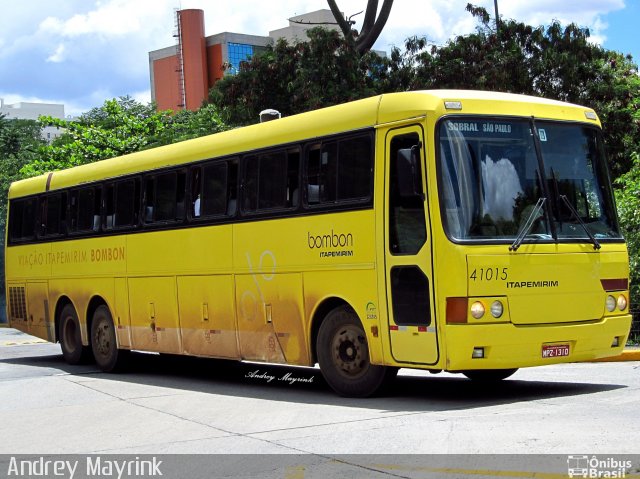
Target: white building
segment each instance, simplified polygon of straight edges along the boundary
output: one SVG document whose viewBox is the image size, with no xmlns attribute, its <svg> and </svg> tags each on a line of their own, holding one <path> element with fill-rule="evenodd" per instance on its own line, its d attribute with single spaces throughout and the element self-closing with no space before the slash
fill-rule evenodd
<svg viewBox="0 0 640 479">
<path fill-rule="evenodd" d="M 22 102 L 11 104 L 6 104 L 2 98 L 0 98 L 0 115 L 4 115 L 7 120 L 15 119 L 36 120 L 41 116 L 49 116 L 61 119 L 65 119 L 64 108 L 63 104 L 42 103 Z M 43 139 L 49 142 L 63 133 L 63 131 L 56 127 L 44 127 L 42 134 Z"/>
<path fill-rule="evenodd" d="M 289 26 L 269 32 L 269 37 L 275 40 L 279 38 L 284 38 L 290 43 L 300 42 L 308 40 L 307 31 L 315 27 L 322 27 L 331 30 L 341 31 L 331 11 L 326 9 L 316 11 L 289 18 Z"/>
</svg>

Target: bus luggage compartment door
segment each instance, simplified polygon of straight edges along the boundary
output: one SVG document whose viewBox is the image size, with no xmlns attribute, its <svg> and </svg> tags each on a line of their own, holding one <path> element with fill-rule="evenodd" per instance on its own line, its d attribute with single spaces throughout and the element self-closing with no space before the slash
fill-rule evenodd
<svg viewBox="0 0 640 479">
<path fill-rule="evenodd" d="M 27 298 L 28 333 L 34 336 L 50 341 L 54 341 L 54 328 L 53 324 L 50 325 L 49 315 L 48 284 L 45 282 L 28 282 L 26 294 Z"/>
<path fill-rule="evenodd" d="M 306 365 L 309 361 L 304 339 L 303 316 L 302 275 L 297 273 L 291 274 L 270 274 L 254 273 L 249 275 L 239 275 L 235 276 L 236 286 L 236 305 L 238 321 L 238 335 L 242 359 L 279 363 Z"/>
<path fill-rule="evenodd" d="M 176 295 L 176 277 L 141 277 L 139 278 L 129 278 L 129 294 L 131 318 L 133 349 L 180 354 L 182 351 Z"/>
<path fill-rule="evenodd" d="M 211 276 L 188 276 L 178 277 L 178 290 L 180 321 L 184 350 L 185 354 L 238 359 L 239 357 L 234 309 L 233 290 L 233 280 L 231 275 L 213 275 Z"/>
</svg>

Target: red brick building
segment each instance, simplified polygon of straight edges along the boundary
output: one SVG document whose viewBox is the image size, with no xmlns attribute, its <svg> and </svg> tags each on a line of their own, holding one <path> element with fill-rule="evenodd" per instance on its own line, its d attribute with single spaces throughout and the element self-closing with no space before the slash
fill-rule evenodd
<svg viewBox="0 0 640 479">
<path fill-rule="evenodd" d="M 226 74 L 233 74 L 242 62 L 277 38 L 284 37 L 291 41 L 304 40 L 306 30 L 320 22 L 333 22 L 333 16 L 329 10 L 322 10 L 291 18 L 289 27 L 270 32 L 270 36 L 260 36 L 225 32 L 205 37 L 204 14 L 203 10 L 190 9 L 176 11 L 176 45 L 149 52 L 149 57 L 152 99 L 156 102 L 158 110 L 170 109 L 175 111 L 184 109 L 195 110 L 199 108 L 207 97 L 209 89 Z M 226 71 L 222 69 L 225 64 L 231 67 Z M 310 23 L 301 26 L 300 21 Z M 329 24 L 328 28 L 337 28 Z"/>
</svg>

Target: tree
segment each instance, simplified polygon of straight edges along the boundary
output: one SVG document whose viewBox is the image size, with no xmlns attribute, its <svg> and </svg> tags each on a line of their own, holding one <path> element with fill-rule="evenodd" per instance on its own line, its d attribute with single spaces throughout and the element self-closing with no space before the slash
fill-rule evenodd
<svg viewBox="0 0 640 479">
<path fill-rule="evenodd" d="M 41 117 L 40 122 L 47 126 L 55 126 L 65 130 L 63 135 L 41 149 L 39 157 L 22 168 L 21 173 L 25 176 L 32 176 L 47 172 L 76 166 L 137 151 L 149 146 L 165 127 L 164 120 L 167 112 L 156 112 L 152 106 L 143 106 L 127 96 L 119 99 L 107 100 L 102 107 L 95 108 L 84 114 L 75 122 L 51 117 Z"/>
<path fill-rule="evenodd" d="M 215 106 L 208 104 L 194 111 L 190 110 L 181 110 L 172 115 L 164 117 L 165 128 L 158 134 L 154 142 L 149 146 L 159 146 L 200 137 L 226 130 L 229 127 L 224 123 L 218 110 Z"/>
<path fill-rule="evenodd" d="M 388 19 L 393 4 L 393 0 L 384 0 L 383 4 L 378 15 L 378 0 L 368 0 L 364 19 L 361 31 L 359 33 L 351 27 L 353 23 L 344 18 L 335 0 L 327 0 L 332 13 L 341 30 L 345 38 L 353 40 L 356 52 L 361 55 L 370 50 L 382 31 Z"/>
<path fill-rule="evenodd" d="M 172 115 L 170 111 L 158 112 L 152 104 L 144 105 L 128 97 L 116 99 L 108 100 L 100 107 L 95 108 L 84 114 L 76 121 L 70 121 L 49 117 L 41 117 L 40 121 L 45 125 L 58 126 L 66 131 L 63 135 L 40 149 L 39 155 L 20 169 L 23 176 L 32 176 L 46 172 L 84 164 L 133 152 L 205 135 L 227 129 L 212 105 L 194 112 L 186 111 Z"/>
<path fill-rule="evenodd" d="M 0 233 L 4 239 L 4 230 L 6 218 L 7 197 L 10 184 L 14 181 L 22 178 L 20 171 L 23 167 L 38 158 L 40 150 L 46 143 L 41 137 L 42 131 L 41 126 L 34 120 L 13 119 L 9 121 L 0 114 Z"/>
<path fill-rule="evenodd" d="M 632 159 L 632 168 L 626 173 L 620 176 L 615 182 L 618 187 L 615 192 L 618 215 L 628 247 L 630 262 L 630 278 L 632 286 L 631 299 L 632 306 L 635 306 L 636 313 L 640 308 L 640 152 L 635 152 L 631 155 Z M 633 318 L 639 320 L 640 318 Z"/>
<path fill-rule="evenodd" d="M 631 168 L 630 151 L 640 151 L 640 79 L 637 66 L 631 58 L 591 43 L 589 30 L 572 24 L 565 27 L 554 21 L 547 27 L 535 27 L 511 20 L 501 20 L 499 36 L 487 10 L 467 4 L 467 10 L 478 19 L 479 24 L 475 33 L 454 38 L 441 47 L 429 46 L 426 38 L 412 38 L 407 40 L 404 53 L 394 48 L 379 85 L 382 91 L 392 91 L 429 88 L 456 88 L 500 91 L 534 95 L 580 104 L 594 108 L 600 116 L 609 152 L 610 166 L 615 178 Z"/>
<path fill-rule="evenodd" d="M 221 111 L 226 122 L 237 125 L 256 123 L 261 110 L 268 108 L 278 109 L 284 116 L 358 99 L 376 94 L 375 76 L 370 74 L 384 62 L 376 53 L 368 52 L 363 55 L 358 54 L 352 43 L 341 37 L 338 32 L 317 27 L 308 32 L 309 41 L 291 44 L 282 38 L 264 51 L 255 55 L 249 61 L 241 63 L 238 74 L 226 76 L 213 87 L 209 95 L 209 101 Z"/>
</svg>

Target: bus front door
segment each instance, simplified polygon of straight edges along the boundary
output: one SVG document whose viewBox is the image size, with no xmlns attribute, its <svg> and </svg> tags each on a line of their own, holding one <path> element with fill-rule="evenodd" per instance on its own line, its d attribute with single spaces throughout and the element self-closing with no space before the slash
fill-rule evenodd
<svg viewBox="0 0 640 479">
<path fill-rule="evenodd" d="M 398 362 L 418 364 L 435 364 L 438 359 L 438 344 L 433 309 L 431 244 L 424 165 L 425 152 L 422 127 L 416 126 L 390 130 L 387 134 L 385 149 L 387 156 L 385 208 L 385 267 L 388 327 L 392 357 Z"/>
</svg>

